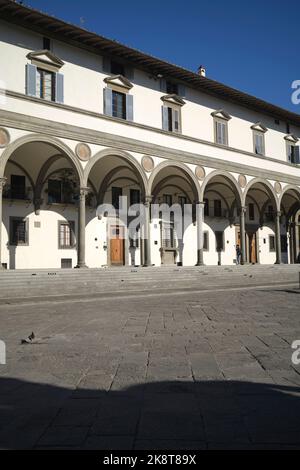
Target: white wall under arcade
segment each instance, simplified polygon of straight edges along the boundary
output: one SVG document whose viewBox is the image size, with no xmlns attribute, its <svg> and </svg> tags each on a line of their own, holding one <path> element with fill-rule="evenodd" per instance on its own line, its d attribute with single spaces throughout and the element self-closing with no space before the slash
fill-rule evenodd
<svg viewBox="0 0 300 470">
<path fill-rule="evenodd" d="M 2 246 L 2 262 L 7 264 L 7 269 L 22 269 L 31 268 L 35 269 L 42 268 L 61 268 L 61 259 L 72 259 L 72 267 L 75 267 L 77 263 L 77 252 L 76 248 L 59 248 L 59 237 L 58 233 L 59 221 L 75 221 L 75 234 L 77 231 L 77 210 L 72 208 L 52 210 L 41 209 L 40 215 L 36 215 L 32 203 L 27 206 L 22 203 L 14 202 L 12 205 L 8 200 L 3 203 Z M 28 219 L 28 244 L 15 246 L 9 243 L 9 237 L 10 217 L 20 217 Z"/>
</svg>

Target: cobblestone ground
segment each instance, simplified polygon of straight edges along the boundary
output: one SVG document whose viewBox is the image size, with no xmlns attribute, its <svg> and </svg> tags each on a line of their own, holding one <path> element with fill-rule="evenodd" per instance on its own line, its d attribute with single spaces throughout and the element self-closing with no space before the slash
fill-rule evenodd
<svg viewBox="0 0 300 470">
<path fill-rule="evenodd" d="M 292 340 L 300 339 L 300 291 L 276 288 L 269 290 L 254 290 L 222 291 L 194 294 L 118 298 L 102 300 L 27 303 L 22 305 L 0 305 L 0 337 L 7 343 L 7 366 L 0 365 L 0 448 L 160 449 L 215 449 L 300 448 L 300 366 L 292 366 Z M 20 339 L 29 335 L 33 330 L 36 336 L 35 344 L 20 344 Z"/>
</svg>

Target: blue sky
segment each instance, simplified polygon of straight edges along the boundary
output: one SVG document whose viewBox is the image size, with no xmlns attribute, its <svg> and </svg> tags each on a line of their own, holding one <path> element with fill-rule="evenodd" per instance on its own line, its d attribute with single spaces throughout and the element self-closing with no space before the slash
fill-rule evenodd
<svg viewBox="0 0 300 470">
<path fill-rule="evenodd" d="M 300 0 L 268 0 L 262 1 L 256 0 L 240 2 L 229 0 L 200 1 L 194 0 L 148 0 L 115 0 L 108 2 L 102 2 L 98 0 L 25 0 L 23 3 L 78 25 L 82 24 L 85 28 L 173 63 L 195 71 L 200 64 L 205 64 L 208 77 L 234 87 L 300 114 L 300 104 L 296 105 L 291 102 L 291 82 L 300 78 L 299 57 Z"/>
</svg>

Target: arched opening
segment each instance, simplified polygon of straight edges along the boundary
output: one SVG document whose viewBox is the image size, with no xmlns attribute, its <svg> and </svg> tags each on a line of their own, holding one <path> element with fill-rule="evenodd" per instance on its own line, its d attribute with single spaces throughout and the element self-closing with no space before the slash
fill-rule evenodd
<svg viewBox="0 0 300 470">
<path fill-rule="evenodd" d="M 27 268 L 50 268 L 73 267 L 77 264 L 78 214 L 78 197 L 81 179 L 80 168 L 72 152 L 62 143 L 54 139 L 36 136 L 31 136 L 17 140 L 9 146 L 2 155 L 0 170 L 1 174 L 6 180 L 2 195 L 2 260 L 3 266 L 10 269 Z"/>
<path fill-rule="evenodd" d="M 283 223 L 285 227 L 285 233 L 282 237 L 281 247 L 283 255 L 286 254 L 284 261 L 291 264 L 300 263 L 300 188 L 290 186 L 286 186 L 284 189 L 280 199 L 280 209 L 284 217 Z"/>
<path fill-rule="evenodd" d="M 241 246 L 240 222 L 239 218 L 241 206 L 241 192 L 234 177 L 230 173 L 216 171 L 208 175 L 204 181 L 201 189 L 204 206 L 203 242 L 203 253 L 204 263 L 210 265 L 232 264 L 240 262 L 238 253 Z"/>
<path fill-rule="evenodd" d="M 151 240 L 151 244 L 152 262 L 156 265 L 195 265 L 197 261 L 197 234 L 195 205 L 199 200 L 200 191 L 198 183 L 192 171 L 186 166 L 182 164 L 176 164 L 168 162 L 162 162 L 155 170 L 152 174 L 149 181 L 149 189 L 152 195 Z"/>
<path fill-rule="evenodd" d="M 276 218 L 278 211 L 278 206 L 277 197 L 272 186 L 268 181 L 255 178 L 248 183 L 244 193 L 244 205 L 246 208 L 245 220 L 246 242 L 246 258 L 247 262 L 252 263 L 271 264 L 275 263 L 277 259 L 276 250 Z M 282 241 L 285 230 L 282 217 L 280 219 L 280 229 Z M 282 246 L 284 250 L 284 242 Z M 282 253 L 283 257 L 286 254 Z"/>
<path fill-rule="evenodd" d="M 87 214 L 86 239 L 86 253 L 87 263 L 90 267 L 111 266 L 138 266 L 144 264 L 144 245 L 142 237 L 142 228 L 139 224 L 132 229 L 133 221 L 139 213 L 128 212 L 129 207 L 144 202 L 147 191 L 147 179 L 137 160 L 128 153 L 119 151 L 103 151 L 92 158 L 85 170 L 85 176 L 88 187 L 93 187 L 96 195 L 95 206 Z M 95 211 L 97 207 L 97 216 Z"/>
</svg>

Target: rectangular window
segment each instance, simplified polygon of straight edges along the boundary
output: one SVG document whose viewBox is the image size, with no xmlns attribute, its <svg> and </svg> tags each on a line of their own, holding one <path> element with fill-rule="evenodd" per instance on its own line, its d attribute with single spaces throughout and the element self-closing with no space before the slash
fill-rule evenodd
<svg viewBox="0 0 300 470">
<path fill-rule="evenodd" d="M 19 175 L 11 175 L 11 198 L 14 199 L 25 199 L 26 188 L 25 187 L 25 176 Z"/>
<path fill-rule="evenodd" d="M 206 197 L 204 200 L 204 216 L 207 216 L 208 218 L 209 214 L 209 201 Z"/>
<path fill-rule="evenodd" d="M 112 204 L 114 208 L 118 210 L 119 208 L 120 203 L 119 199 L 122 195 L 122 188 L 118 187 L 112 187 Z"/>
<path fill-rule="evenodd" d="M 228 138 L 227 121 L 221 120 L 217 120 L 216 118 L 215 123 L 215 142 L 218 144 L 224 145 L 228 145 Z"/>
<path fill-rule="evenodd" d="M 221 217 L 222 215 L 222 211 L 221 200 L 214 200 L 214 216 L 217 217 Z"/>
<path fill-rule="evenodd" d="M 171 107 L 164 106 L 162 107 L 163 111 L 163 129 L 172 132 L 180 133 L 181 131 L 181 122 L 180 111 L 179 109 L 175 109 Z"/>
<path fill-rule="evenodd" d="M 111 73 L 114 75 L 121 75 L 125 76 L 125 70 L 124 65 L 114 61 L 111 61 L 111 67 L 110 65 Z"/>
<path fill-rule="evenodd" d="M 28 243 L 28 220 L 23 218 L 17 217 L 10 217 L 10 245 L 18 246 L 19 245 L 27 245 Z"/>
<path fill-rule="evenodd" d="M 216 251 L 219 252 L 224 250 L 224 232 L 222 231 L 217 231 L 215 232 L 216 242 Z"/>
<path fill-rule="evenodd" d="M 118 92 L 117 92 L 113 90 L 112 93 L 112 116 L 117 118 L 126 119 L 126 94 Z"/>
<path fill-rule="evenodd" d="M 253 135 L 254 143 L 254 153 L 260 155 L 264 155 L 265 153 L 264 138 L 264 134 L 261 132 L 255 131 Z"/>
<path fill-rule="evenodd" d="M 167 204 L 168 206 L 172 206 L 172 195 L 166 194 L 164 194 L 163 197 L 163 203 Z"/>
<path fill-rule="evenodd" d="M 253 221 L 255 217 L 254 214 L 254 205 L 253 203 L 249 203 L 248 207 L 249 211 L 249 220 L 252 220 Z"/>
<path fill-rule="evenodd" d="M 265 220 L 269 222 L 273 222 L 274 220 L 274 215 L 273 206 L 271 205 L 269 205 L 266 212 L 265 213 Z"/>
<path fill-rule="evenodd" d="M 62 181 L 60 180 L 49 179 L 48 182 L 48 202 L 49 204 L 56 203 L 62 203 Z"/>
<path fill-rule="evenodd" d="M 300 162 L 299 150 L 299 146 L 297 146 L 294 144 L 287 142 L 287 158 L 289 162 L 295 164 L 299 164 Z"/>
<path fill-rule="evenodd" d="M 130 189 L 130 205 L 139 204 L 140 202 L 140 190 L 136 189 Z"/>
<path fill-rule="evenodd" d="M 170 82 L 171 81 L 167 81 L 166 84 L 166 90 L 167 94 L 174 94 L 178 95 L 179 94 L 178 91 L 178 84 Z"/>
<path fill-rule="evenodd" d="M 62 221 L 60 222 L 59 223 L 59 248 L 73 248 L 75 245 L 75 222 L 73 221 Z"/>
<path fill-rule="evenodd" d="M 49 50 L 50 52 L 51 48 L 51 42 L 50 38 L 44 37 L 43 38 L 43 50 Z"/>
<path fill-rule="evenodd" d="M 43 99 L 51 101 L 55 101 L 55 73 L 51 72 L 41 69 L 37 68 L 36 81 L 36 96 Z"/>
<path fill-rule="evenodd" d="M 275 236 L 273 235 L 269 235 L 269 251 L 271 252 L 275 252 Z"/>
<path fill-rule="evenodd" d="M 209 251 L 209 233 L 206 231 L 204 231 L 203 234 L 203 250 L 205 251 Z"/>
</svg>

